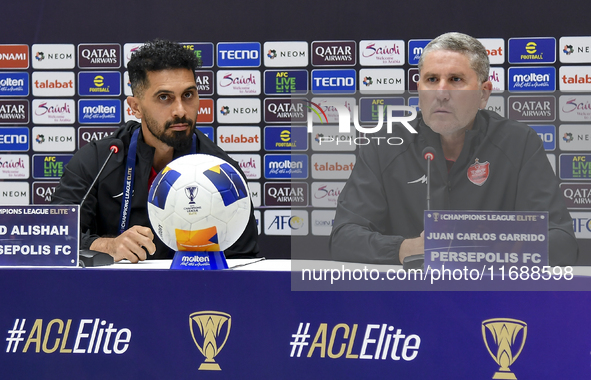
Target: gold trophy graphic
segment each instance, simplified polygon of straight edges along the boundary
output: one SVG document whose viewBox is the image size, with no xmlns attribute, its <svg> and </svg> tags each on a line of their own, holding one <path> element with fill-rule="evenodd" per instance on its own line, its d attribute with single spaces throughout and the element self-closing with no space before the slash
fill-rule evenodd
<svg viewBox="0 0 591 380">
<path fill-rule="evenodd" d="M 509 368 L 516 360 L 522 351 L 527 337 L 527 324 L 520 320 L 505 318 L 498 318 L 482 321 L 482 332 L 484 341 L 489 353 L 500 367 L 498 371 L 493 375 L 492 379 L 518 379 L 515 375 Z M 496 347 L 496 354 L 493 353 L 487 339 L 487 331 L 489 332 Z M 522 330 L 521 339 L 521 343 L 516 345 L 516 341 L 519 334 Z M 518 348 L 514 354 L 513 347 L 518 346 Z"/>
<path fill-rule="evenodd" d="M 229 336 L 231 324 L 231 316 L 227 313 L 216 311 L 203 311 L 192 313 L 189 318 L 190 328 L 193 339 L 198 349 L 206 358 L 205 362 L 200 365 L 199 370 L 221 370 L 220 366 L 215 362 L 214 358 L 221 350 L 224 346 Z M 219 345 L 218 342 L 222 336 L 223 340 Z M 198 332 L 193 326 L 198 326 Z M 225 329 L 225 332 L 221 332 Z"/>
</svg>

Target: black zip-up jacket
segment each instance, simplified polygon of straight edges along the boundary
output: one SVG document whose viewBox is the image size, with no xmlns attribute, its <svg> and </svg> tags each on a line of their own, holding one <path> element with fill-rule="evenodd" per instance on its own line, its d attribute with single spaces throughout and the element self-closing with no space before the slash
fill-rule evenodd
<svg viewBox="0 0 591 380">
<path fill-rule="evenodd" d="M 119 235 L 119 222 L 126 162 L 132 133 L 141 126 L 138 122 L 129 121 L 107 138 L 91 142 L 80 149 L 67 165 L 53 196 L 52 204 L 79 204 L 90 185 L 108 156 L 113 139 L 121 139 L 125 150 L 114 155 L 109 162 L 81 208 L 80 217 L 81 236 L 80 241 L 80 249 L 89 249 L 93 241 L 100 237 L 114 237 Z M 131 202 L 129 226 L 140 225 L 152 228 L 147 212 L 148 184 L 153 162 L 154 148 L 146 144 L 140 129 L 137 146 L 134 190 Z M 252 207 L 250 219 L 244 232 L 237 242 L 225 250 L 226 257 L 254 257 L 259 251 L 257 226 Z M 197 152 L 216 156 L 225 160 L 231 164 L 246 178 L 239 165 L 200 131 L 196 129 L 197 141 Z M 148 255 L 148 259 L 170 259 L 175 254 L 154 233 L 155 255 Z M 190 148 L 186 151 L 174 152 L 174 158 L 189 154 Z"/>
<path fill-rule="evenodd" d="M 448 174 L 439 135 L 426 126 L 420 115 L 411 123 L 419 134 L 411 134 L 402 126 L 389 136 L 383 132 L 382 137 L 398 136 L 405 140 L 401 146 L 387 145 L 383 139 L 379 145 L 375 141 L 360 148 L 354 169 L 339 197 L 330 243 L 331 254 L 334 260 L 383 264 L 399 264 L 399 249 L 404 238 L 417 238 L 424 229 L 423 215 L 426 208 L 426 176 L 427 164 L 422 153 L 426 146 L 434 147 L 436 152 L 431 168 L 431 210 L 549 211 L 549 265 L 574 265 L 577 259 L 578 249 L 571 218 L 559 189 L 559 182 L 550 165 L 541 140 L 534 130 L 523 124 L 506 119 L 491 111 L 481 110 L 477 113 L 473 129 L 467 130 L 463 150 Z M 489 162 L 489 176 L 481 186 L 471 182 L 466 172 L 477 158 L 481 164 Z"/>
</svg>

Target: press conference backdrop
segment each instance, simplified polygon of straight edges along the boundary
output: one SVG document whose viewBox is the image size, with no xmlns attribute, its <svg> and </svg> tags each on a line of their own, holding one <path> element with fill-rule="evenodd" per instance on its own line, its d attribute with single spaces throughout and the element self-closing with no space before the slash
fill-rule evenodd
<svg viewBox="0 0 591 380">
<path fill-rule="evenodd" d="M 337 198 L 355 162 L 356 144 L 335 143 L 350 138 L 339 134 L 337 128 L 315 125 L 313 134 L 306 133 L 307 102 L 335 101 L 349 107 L 359 105 L 361 122 L 376 123 L 378 104 L 416 105 L 417 62 L 423 47 L 431 38 L 448 31 L 461 31 L 479 38 L 488 50 L 491 63 L 490 77 L 495 90 L 487 107 L 504 116 L 527 123 L 539 133 L 572 215 L 581 253 L 579 264 L 591 264 L 591 32 L 588 26 L 589 3 L 545 6 L 529 2 L 497 2 L 470 10 L 460 2 L 394 3 L 381 0 L 372 2 L 260 2 L 218 1 L 207 4 L 180 0 L 165 2 L 89 2 L 35 0 L 4 3 L 0 40 L 0 204 L 47 204 L 67 163 L 76 151 L 92 140 L 102 138 L 133 117 L 124 99 L 131 95 L 126 66 L 131 54 L 145 41 L 160 37 L 178 41 L 199 56 L 203 63 L 196 75 L 201 98 L 198 127 L 239 162 L 248 180 L 259 223 L 261 248 L 267 257 L 289 257 L 293 240 L 311 257 L 328 258 L 327 239 L 333 221 Z M 321 136 L 334 137 L 335 144 L 318 144 Z M 336 114 L 328 114 L 331 122 L 336 123 Z"/>
</svg>

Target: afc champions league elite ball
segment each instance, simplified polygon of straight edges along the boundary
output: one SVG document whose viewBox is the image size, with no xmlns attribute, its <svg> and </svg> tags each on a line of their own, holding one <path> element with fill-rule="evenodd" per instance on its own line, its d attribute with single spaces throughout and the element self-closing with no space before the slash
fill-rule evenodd
<svg viewBox="0 0 591 380">
<path fill-rule="evenodd" d="M 178 251 L 223 251 L 232 245 L 241 236 L 249 221 L 251 210 L 251 202 L 246 182 L 237 170 L 223 159 L 205 154 L 193 154 L 180 157 L 167 165 L 155 178 L 149 191 L 148 202 L 148 212 L 150 221 L 159 238 L 172 249 Z"/>
</svg>

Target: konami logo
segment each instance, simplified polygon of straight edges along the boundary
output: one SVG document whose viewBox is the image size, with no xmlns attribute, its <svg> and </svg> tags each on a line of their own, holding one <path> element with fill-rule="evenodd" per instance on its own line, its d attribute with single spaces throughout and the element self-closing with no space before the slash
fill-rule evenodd
<svg viewBox="0 0 591 380">
<path fill-rule="evenodd" d="M 214 119 L 214 106 L 213 99 L 200 99 L 198 115 L 197 118 L 196 123 L 201 124 L 209 124 L 213 123 Z"/>
<path fill-rule="evenodd" d="M 0 45 L 0 69 L 27 69 L 29 66 L 29 50 L 28 45 Z"/>
</svg>

